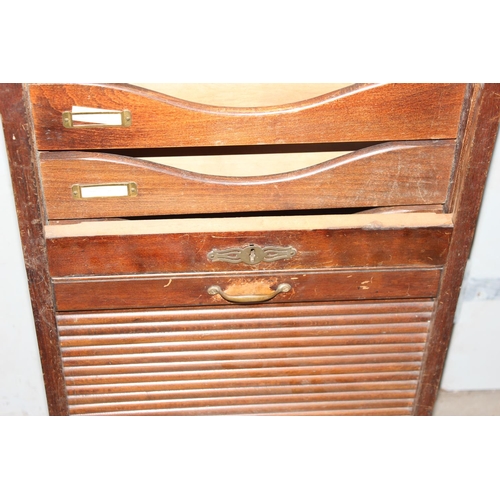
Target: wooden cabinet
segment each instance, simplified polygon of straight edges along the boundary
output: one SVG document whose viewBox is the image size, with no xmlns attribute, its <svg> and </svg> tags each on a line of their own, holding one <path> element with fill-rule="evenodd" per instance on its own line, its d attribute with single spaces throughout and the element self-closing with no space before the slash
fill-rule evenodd
<svg viewBox="0 0 500 500">
<path fill-rule="evenodd" d="M 370 84 L 335 86 L 314 97 L 314 85 L 282 86 L 287 102 L 252 106 L 238 98 L 248 97 L 245 86 L 223 87 L 230 105 L 194 102 L 204 86 L 185 87 L 181 98 L 133 85 L 1 85 L 0 100 L 50 411 L 54 414 L 218 415 L 223 414 L 380 415 L 430 414 L 441 375 L 463 272 L 469 251 L 500 115 L 499 84 Z"/>
</svg>

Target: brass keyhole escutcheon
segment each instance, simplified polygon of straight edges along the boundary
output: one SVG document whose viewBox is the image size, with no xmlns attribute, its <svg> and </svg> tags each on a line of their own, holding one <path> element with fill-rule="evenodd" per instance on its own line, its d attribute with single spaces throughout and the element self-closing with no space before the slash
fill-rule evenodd
<svg viewBox="0 0 500 500">
<path fill-rule="evenodd" d="M 255 244 L 250 244 L 243 248 L 233 248 L 222 250 L 213 249 L 208 255 L 208 259 L 212 261 L 221 261 L 235 264 L 242 263 L 249 265 L 255 265 L 261 262 L 271 262 L 279 260 L 291 258 L 297 254 L 296 249 L 290 246 L 286 247 L 268 246 L 262 247 Z"/>
</svg>

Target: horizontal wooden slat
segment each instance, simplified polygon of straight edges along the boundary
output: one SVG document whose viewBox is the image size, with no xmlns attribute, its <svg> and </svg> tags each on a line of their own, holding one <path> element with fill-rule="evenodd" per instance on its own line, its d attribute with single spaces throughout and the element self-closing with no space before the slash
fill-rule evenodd
<svg viewBox="0 0 500 500">
<path fill-rule="evenodd" d="M 307 397 L 313 394 L 331 394 L 340 399 L 355 399 L 357 390 L 362 397 L 367 392 L 381 393 L 384 398 L 390 393 L 404 391 L 408 394 L 413 394 L 418 384 L 414 381 L 397 382 L 386 381 L 388 382 L 357 384 L 343 384 L 322 382 L 314 384 L 302 383 L 298 385 L 276 385 L 253 387 L 238 387 L 233 385 L 229 387 L 219 388 L 191 389 L 160 391 L 142 391 L 111 393 L 94 392 L 90 394 L 68 395 L 68 401 L 70 405 L 82 405 L 112 403 L 128 403 L 157 401 L 159 400 L 166 401 L 184 399 L 231 398 L 289 395 L 297 395 L 301 394 Z"/>
<path fill-rule="evenodd" d="M 352 399 L 343 399 L 350 396 L 344 393 L 341 398 L 335 398 L 335 394 L 326 394 L 288 396 L 276 396 L 245 398 L 194 400 L 181 401 L 141 402 L 136 404 L 126 403 L 83 405 L 70 406 L 70 414 L 76 414 L 101 413 L 116 414 L 120 412 L 124 414 L 139 414 L 143 412 L 169 415 L 219 415 L 267 413 L 286 410 L 291 411 L 297 411 L 310 409 L 319 410 L 332 409 L 341 410 L 402 407 L 411 407 L 415 391 L 371 392 L 369 393 L 352 393 Z"/>
<path fill-rule="evenodd" d="M 244 273 L 249 271 L 311 269 L 350 267 L 440 266 L 444 264 L 452 231 L 451 227 L 388 228 L 381 230 L 373 227 L 340 229 L 266 231 L 239 233 L 209 233 L 124 235 L 48 238 L 47 244 L 50 272 L 53 277 L 100 275 L 116 275 L 181 272 L 232 272 Z M 262 262 L 255 266 L 242 263 L 237 264 L 210 260 L 207 255 L 214 249 L 244 248 L 249 245 L 291 247 L 297 249 L 297 254 L 291 258 L 272 262 Z"/>
<path fill-rule="evenodd" d="M 268 333 L 270 328 L 277 328 L 311 326 L 329 326 L 358 327 L 362 325 L 384 325 L 384 330 L 401 326 L 412 328 L 412 323 L 425 323 L 430 319 L 432 311 L 432 301 L 427 306 L 419 309 L 404 308 L 404 303 L 392 302 L 392 308 L 373 311 L 369 308 L 357 310 L 329 307 L 328 302 L 323 309 L 315 303 L 312 307 L 302 304 L 299 313 L 290 304 L 287 308 L 267 307 L 265 303 L 258 306 L 260 311 L 246 306 L 246 311 L 234 306 L 218 315 L 213 314 L 205 315 L 207 308 L 191 310 L 186 315 L 184 309 L 170 310 L 170 314 L 162 314 L 162 310 L 144 311 L 142 316 L 136 312 L 130 313 L 104 311 L 100 314 L 83 312 L 79 313 L 58 313 L 59 332 L 61 336 L 76 335 L 84 335 L 89 326 L 92 325 L 92 337 L 119 333 L 129 338 L 132 333 L 141 336 L 145 333 L 149 334 L 169 332 L 169 335 L 179 332 L 183 335 L 189 335 L 189 332 L 207 332 L 211 334 L 229 329 L 237 334 L 240 329 L 257 329 L 265 326 Z M 215 310 L 211 308 L 207 311 L 211 313 Z M 270 312 L 273 316 L 265 316 Z"/>
<path fill-rule="evenodd" d="M 268 297 L 282 283 L 290 284 L 292 288 L 289 292 L 280 294 L 273 298 L 273 302 L 300 302 L 362 299 L 419 298 L 434 297 L 437 293 L 441 269 L 411 269 L 399 270 L 343 271 L 286 273 L 262 273 L 252 276 L 233 275 L 229 274 L 190 276 L 137 276 L 125 278 L 102 277 L 97 279 L 76 279 L 54 280 L 54 287 L 57 309 L 61 311 L 96 310 L 165 307 L 174 306 L 227 305 L 228 301 L 219 294 L 210 296 L 208 289 L 213 285 L 218 285 L 225 293 L 234 296 L 263 294 Z"/>
<path fill-rule="evenodd" d="M 266 339 L 286 337 L 319 336 L 336 336 L 349 338 L 355 336 L 375 336 L 382 333 L 388 335 L 392 338 L 402 334 L 419 334 L 427 331 L 429 322 L 391 323 L 376 323 L 364 325 L 357 324 L 351 325 L 334 324 L 314 325 L 294 325 L 291 320 L 289 326 L 283 325 L 276 327 L 266 326 L 263 321 L 261 326 L 255 325 L 231 330 L 217 329 L 181 330 L 166 324 L 162 326 L 143 324 L 141 329 L 142 333 L 135 333 L 140 330 L 132 324 L 125 325 L 121 328 L 111 325 L 94 325 L 91 334 L 86 327 L 60 328 L 60 344 L 63 348 L 80 346 L 121 345 L 125 344 L 132 345 L 156 342 L 186 342 L 208 340 L 262 339 Z"/>
<path fill-rule="evenodd" d="M 111 383 L 103 383 L 87 385 L 69 383 L 67 387 L 68 395 L 75 396 L 82 395 L 124 393 L 142 393 L 187 390 L 196 390 L 252 387 L 290 386 L 307 384 L 313 386 L 317 384 L 335 384 L 338 390 L 350 389 L 354 391 L 356 387 L 369 387 L 374 388 L 379 386 L 387 387 L 383 384 L 400 383 L 415 384 L 418 378 L 418 372 L 393 372 L 358 374 L 331 374 L 327 373 L 317 374 L 310 374 L 306 372 L 299 376 L 285 376 L 212 379 L 206 380 L 191 379 L 182 381 L 165 379 L 159 382 Z"/>
<path fill-rule="evenodd" d="M 43 150 L 66 150 L 153 147 L 208 146 L 265 144 L 343 142 L 436 139 L 456 138 L 462 102 L 465 91 L 465 84 L 366 84 L 356 85 L 313 99 L 294 104 L 261 108 L 222 108 L 190 103 L 150 91 L 125 85 L 37 84 L 29 87 L 32 103 L 37 146 Z M 73 105 L 114 110 L 129 109 L 132 118 L 130 127 L 86 128 L 63 128 L 62 113 L 71 110 Z"/>
<path fill-rule="evenodd" d="M 379 145 L 356 152 L 304 169 L 279 175 L 241 178 L 202 175 L 142 160 L 115 155 L 73 152 L 63 153 L 42 153 L 40 157 L 42 182 L 49 219 L 67 219 L 213 213 L 269 211 L 427 204 L 443 204 L 446 199 L 455 147 L 454 141 L 423 141 Z M 126 184 L 133 181 L 137 186 L 137 195 L 132 197 L 73 198 L 72 186 L 77 185 L 93 185 Z M 185 202 L 189 192 L 189 203 Z"/>
<path fill-rule="evenodd" d="M 277 412 L 270 410 L 264 413 L 257 412 L 252 414 L 254 416 L 350 416 L 408 416 L 412 415 L 412 411 L 411 407 L 404 407 L 406 401 L 401 403 L 401 407 L 396 406 L 392 407 L 331 410 L 318 410 L 314 409 L 310 410 L 305 409 L 297 411 L 294 406 L 281 406 Z M 94 412 L 90 415 L 110 415 L 117 416 L 122 415 L 145 416 L 162 416 L 170 415 L 187 416 L 218 415 L 219 413 L 196 412 L 192 410 L 188 412 L 179 411 L 174 413 L 161 411 L 152 411 L 116 412 L 99 414 Z M 315 409 L 318 405 L 310 405 Z M 320 405 L 321 408 L 326 405 Z"/>
<path fill-rule="evenodd" d="M 185 362 L 187 363 L 208 361 L 212 362 L 238 360 L 260 360 L 280 358 L 331 356 L 353 356 L 398 353 L 418 353 L 423 351 L 423 343 L 415 343 L 403 344 L 368 345 L 331 346 L 288 348 L 284 347 L 262 349 L 256 348 L 212 351 L 206 352 L 183 350 L 176 352 L 146 353 L 136 354 L 121 354 L 117 353 L 104 356 L 63 357 L 64 366 L 95 365 L 108 364 L 163 363 Z"/>
<path fill-rule="evenodd" d="M 228 368 L 199 370 L 195 371 L 169 371 L 167 365 L 160 366 L 154 365 L 150 372 L 144 371 L 145 365 L 135 365 L 129 367 L 129 372 L 113 373 L 102 373 L 102 367 L 83 367 L 83 371 L 76 368 L 66 368 L 66 379 L 68 387 L 84 385 L 92 387 L 96 385 L 109 384 L 116 386 L 123 384 L 157 384 L 184 381 L 190 382 L 194 381 L 217 384 L 219 380 L 224 384 L 231 383 L 232 379 L 240 380 L 247 379 L 258 385 L 260 378 L 274 378 L 278 379 L 286 377 L 305 377 L 309 379 L 320 376 L 326 377 L 334 375 L 339 382 L 347 382 L 373 380 L 408 380 L 418 377 L 419 361 L 384 362 L 383 363 L 352 365 L 338 364 L 259 368 L 232 369 Z"/>
<path fill-rule="evenodd" d="M 362 321 L 356 316 L 363 316 L 365 321 L 370 316 L 398 318 L 400 314 L 415 314 L 415 318 L 422 318 L 422 313 L 426 319 L 428 313 L 432 312 L 435 302 L 427 298 L 418 301 L 398 300 L 377 301 L 329 302 L 303 304 L 299 309 L 294 305 L 265 303 L 257 307 L 239 306 L 233 306 L 229 308 L 198 308 L 194 309 L 174 308 L 169 308 L 146 311 L 118 311 L 106 312 L 62 313 L 57 316 L 58 324 L 61 328 L 65 327 L 91 325 L 93 329 L 106 325 L 133 324 L 140 329 L 142 324 L 146 323 L 150 326 L 166 322 L 175 326 L 177 322 L 184 324 L 189 328 L 193 326 L 203 329 L 203 325 L 216 323 L 229 324 L 236 324 L 249 321 L 271 321 L 285 321 L 289 318 L 294 318 L 299 321 L 303 318 L 309 318 L 313 321 L 327 316 L 331 322 L 340 316 L 344 316 L 346 322 L 351 323 L 354 315 L 354 321 Z M 401 321 L 408 322 L 408 316 L 403 316 Z M 72 332 L 70 327 L 67 334 Z"/>
<path fill-rule="evenodd" d="M 413 344 L 425 341 L 426 332 L 419 333 L 380 335 L 327 336 L 327 331 L 318 337 L 315 332 L 305 328 L 303 337 L 296 338 L 290 337 L 251 339 L 251 331 L 248 339 L 233 339 L 220 341 L 211 339 L 202 341 L 178 342 L 174 341 L 110 345 L 99 345 L 68 347 L 62 347 L 62 353 L 65 358 L 85 356 L 126 355 L 169 353 L 191 351 L 220 351 L 242 349 L 272 349 L 285 347 L 292 349 L 304 347 L 329 347 L 346 345 L 355 346 L 377 345 L 377 349 L 381 344 Z"/>
<path fill-rule="evenodd" d="M 203 360 L 196 359 L 188 360 L 165 361 L 156 359 L 146 363 L 136 359 L 126 363 L 113 364 L 107 363 L 105 359 L 94 359 L 95 363 L 89 364 L 85 358 L 65 366 L 65 372 L 66 376 L 100 374 L 154 373 L 163 371 L 174 372 L 190 372 L 194 370 L 234 369 L 241 370 L 261 368 L 309 366 L 318 366 L 331 364 L 340 365 L 356 365 L 379 363 L 420 362 L 422 358 L 422 351 L 415 352 L 399 352 L 358 354 L 354 353 L 350 354 L 334 355 L 327 352 L 322 354 L 297 356 L 297 357 L 249 359 L 225 359 Z"/>
<path fill-rule="evenodd" d="M 171 328 L 166 323 L 161 326 L 144 324 L 134 328 L 133 324 L 123 324 L 123 331 L 119 326 L 109 325 L 94 325 L 91 334 L 87 334 L 88 330 L 84 327 L 61 328 L 61 346 L 137 344 L 151 342 L 185 341 L 209 339 L 218 340 L 244 338 L 268 338 L 291 337 L 306 335 L 322 336 L 327 335 L 333 336 L 340 335 L 368 335 L 379 334 L 381 331 L 386 334 L 417 333 L 427 331 L 429 321 L 421 322 L 397 323 L 378 323 L 374 322 L 366 325 L 354 324 L 350 325 L 332 324 L 306 326 L 298 324 L 294 327 L 301 330 L 287 329 L 285 325 L 274 327 L 260 325 L 266 329 L 262 331 L 258 326 L 231 330 L 202 328 L 198 330 L 176 329 L 176 324 Z M 294 326 L 290 320 L 290 327 Z M 143 333 L 135 333 L 139 331 Z"/>
</svg>

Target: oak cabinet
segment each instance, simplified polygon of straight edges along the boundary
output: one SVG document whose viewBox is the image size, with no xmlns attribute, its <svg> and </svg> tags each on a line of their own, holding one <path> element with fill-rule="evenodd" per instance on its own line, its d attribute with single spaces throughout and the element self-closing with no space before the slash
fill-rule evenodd
<svg viewBox="0 0 500 500">
<path fill-rule="evenodd" d="M 234 414 L 313 415 L 430 415 L 439 384 L 457 300 L 497 130 L 500 111 L 498 84 L 364 84 L 324 87 L 314 96 L 315 85 L 276 85 L 274 93 L 286 95 L 287 102 L 248 103 L 249 97 L 266 98 L 270 86 L 222 86 L 222 103 L 203 91 L 206 102 L 195 102 L 204 85 L 184 86 L 182 98 L 169 94 L 169 87 L 150 89 L 137 85 L 5 84 L 0 87 L 2 113 L 49 406 L 51 414 L 230 415 Z"/>
</svg>

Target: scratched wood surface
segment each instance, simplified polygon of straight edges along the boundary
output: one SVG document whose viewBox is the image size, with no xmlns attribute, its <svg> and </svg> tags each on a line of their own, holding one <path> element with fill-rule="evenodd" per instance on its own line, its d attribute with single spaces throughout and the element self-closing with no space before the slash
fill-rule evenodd
<svg viewBox="0 0 500 500">
<path fill-rule="evenodd" d="M 154 275 L 138 275 L 126 277 L 72 278 L 56 279 L 54 283 L 55 298 L 58 311 L 73 311 L 148 308 L 179 306 L 191 307 L 205 305 L 217 305 L 224 306 L 231 302 L 231 297 L 261 295 L 270 297 L 280 284 L 286 283 L 291 286 L 290 291 L 275 296 L 271 302 L 303 303 L 314 301 L 339 300 L 349 300 L 436 297 L 441 270 L 437 269 L 368 270 L 326 271 L 318 272 L 308 271 L 294 272 L 238 274 L 233 273 L 194 275 L 190 274 Z M 229 297 L 229 302 L 220 295 L 210 295 L 207 290 L 214 285 L 219 286 Z"/>
<path fill-rule="evenodd" d="M 449 227 L 401 228 L 380 230 L 359 228 L 262 232 L 228 233 L 156 234 L 55 238 L 46 240 L 50 271 L 53 277 L 73 276 L 142 274 L 147 273 L 200 272 L 243 272 L 259 270 L 316 269 L 346 267 L 383 267 L 414 266 L 419 267 L 440 266 L 444 264 L 452 231 Z M 213 250 L 222 250 L 246 247 L 250 244 L 264 246 L 294 247 L 296 255 L 287 259 L 270 262 L 261 262 L 253 267 L 243 263 L 236 264 L 210 260 L 207 255 Z"/>
<path fill-rule="evenodd" d="M 22 84 L 0 84 L 0 110 L 5 138 L 21 240 L 27 275 L 33 315 L 41 361 L 49 413 L 64 415 L 68 412 L 55 317 L 53 295 L 48 268 L 43 226 L 45 219 L 45 212 L 39 187 L 37 153 L 34 147 L 32 124 L 28 102 Z"/>
<path fill-rule="evenodd" d="M 46 206 L 50 219 L 65 219 L 211 213 L 268 211 L 426 204 L 443 204 L 446 200 L 455 147 L 454 141 L 424 141 L 387 144 L 364 149 L 312 167 L 280 175 L 238 178 L 202 175 L 127 157 L 92 153 L 41 153 L 41 172 Z M 73 198 L 72 186 L 126 184 L 133 181 L 137 186 L 137 195 L 117 197 Z"/>
<path fill-rule="evenodd" d="M 449 254 L 442 277 L 436 311 L 432 322 L 430 338 L 426 350 L 414 413 L 418 415 L 431 415 L 436 398 L 453 329 L 454 317 L 467 262 L 472 244 L 483 193 L 497 135 L 500 119 L 500 84 L 476 84 L 471 89 L 461 127 L 462 133 L 457 156 L 456 173 L 448 208 L 453 214 L 455 228 L 451 242 Z"/>
</svg>

